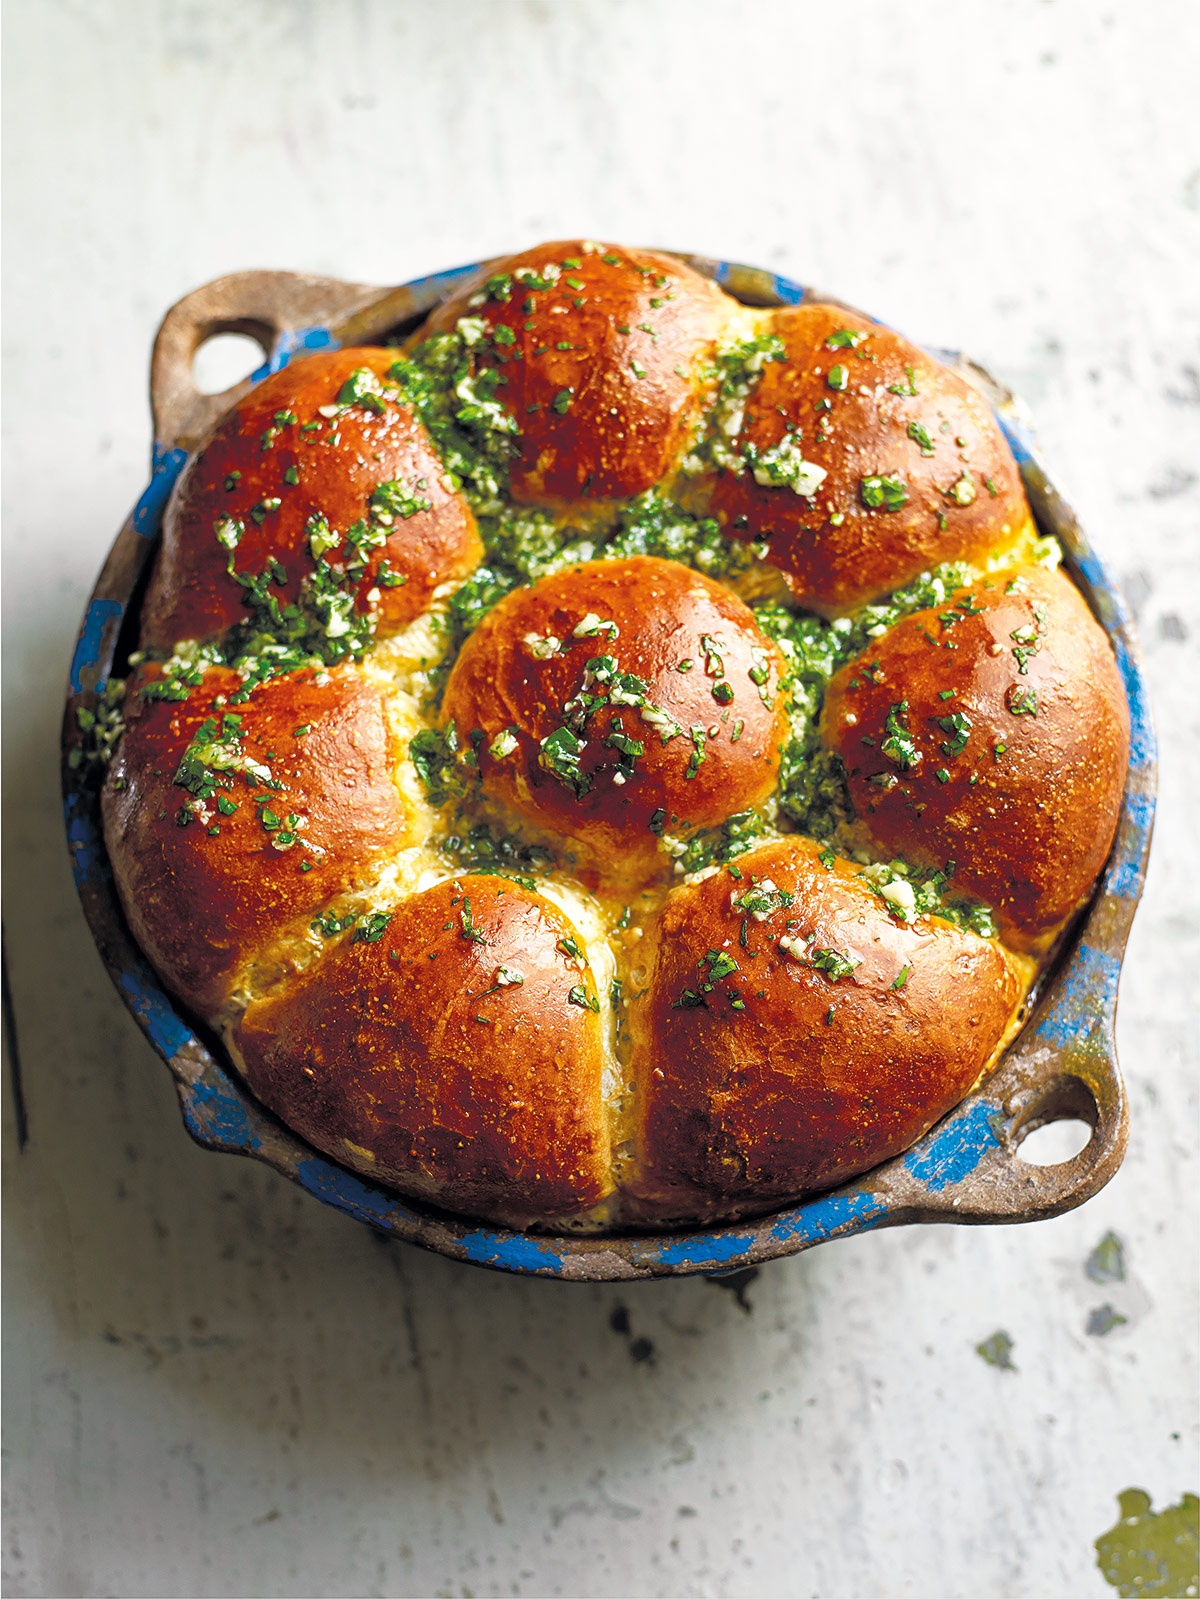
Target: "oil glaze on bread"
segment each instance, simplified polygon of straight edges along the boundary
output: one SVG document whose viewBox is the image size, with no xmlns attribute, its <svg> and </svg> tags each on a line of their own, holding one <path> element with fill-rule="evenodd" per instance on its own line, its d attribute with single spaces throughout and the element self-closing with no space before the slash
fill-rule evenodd
<svg viewBox="0 0 1200 1599">
<path fill-rule="evenodd" d="M 909 1146 L 968 1091 L 995 1049 L 1022 991 L 1017 965 L 1001 946 L 929 916 L 910 926 L 898 921 L 847 862 L 822 860 L 815 842 L 791 837 L 739 857 L 740 880 L 721 873 L 671 893 L 653 930 L 654 954 L 645 1004 L 634 1009 L 636 1054 L 642 1065 L 636 1115 L 636 1160 L 626 1177 L 631 1192 L 652 1214 L 717 1214 L 849 1178 Z"/>
<path fill-rule="evenodd" d="M 395 358 L 379 349 L 351 349 L 317 354 L 264 380 L 230 411 L 187 465 L 165 515 L 160 556 L 143 613 L 143 643 L 168 649 L 178 640 L 220 636 L 244 619 L 243 590 L 229 571 L 260 573 L 272 558 L 287 570 L 286 578 L 272 587 L 281 604 L 295 597 L 322 523 L 343 531 L 363 523 L 365 562 L 353 596 L 358 610 L 375 609 L 381 633 L 393 630 L 424 611 L 437 584 L 470 572 L 481 556 L 473 515 L 462 496 L 449 488 L 431 440 L 410 407 L 338 403 L 349 379 L 368 398 Z M 235 545 L 230 545 L 230 527 L 242 529 Z"/>
<path fill-rule="evenodd" d="M 778 654 L 746 605 L 728 589 L 674 562 L 637 557 L 576 566 L 508 595 L 471 635 L 454 666 L 443 701 L 442 720 L 463 730 L 483 729 L 478 754 L 481 785 L 489 794 L 565 838 L 601 881 L 646 859 L 649 872 L 662 857 L 650 822 L 655 815 L 685 815 L 697 826 L 711 826 L 766 799 L 777 781 L 780 747 L 786 735 Z M 544 742 L 563 724 L 562 710 L 587 694 L 603 702 L 587 719 L 585 744 L 569 762 L 548 759 Z"/>
<path fill-rule="evenodd" d="M 1115 832 L 1129 750 L 1128 712 L 1112 651 L 1078 591 L 1059 571 L 1006 567 L 950 597 L 945 607 L 909 615 L 834 678 L 825 704 L 825 736 L 841 757 L 856 814 L 876 847 L 927 864 L 953 860 L 959 886 L 994 906 L 1003 937 L 1016 950 L 1044 949 L 1089 893 Z M 889 736 L 889 726 L 908 729 L 900 738 Z"/>
<path fill-rule="evenodd" d="M 814 496 L 782 495 L 757 480 L 752 464 L 740 473 L 725 471 L 715 486 L 712 503 L 734 536 L 770 540 L 771 554 L 801 602 L 828 613 L 842 612 L 900 586 L 939 562 L 982 558 L 1015 542 L 1028 525 L 1029 516 L 1015 463 L 985 400 L 964 379 L 889 330 L 836 308 L 808 304 L 777 311 L 771 323 L 785 358 L 766 362 L 733 441 L 762 458 L 785 442 L 824 475 Z"/>
</svg>

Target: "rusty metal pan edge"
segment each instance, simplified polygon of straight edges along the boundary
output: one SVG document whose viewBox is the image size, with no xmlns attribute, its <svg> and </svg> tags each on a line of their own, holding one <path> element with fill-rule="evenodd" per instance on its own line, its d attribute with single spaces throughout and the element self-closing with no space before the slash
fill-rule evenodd
<svg viewBox="0 0 1200 1599">
<path fill-rule="evenodd" d="M 447 1214 L 366 1181 L 314 1151 L 261 1107 L 242 1084 L 217 1042 L 187 1019 L 134 944 L 123 919 L 104 849 L 97 792 L 71 752 L 81 746 L 76 712 L 95 703 L 95 687 L 110 674 L 131 603 L 151 560 L 161 514 L 188 453 L 222 411 L 254 382 L 308 351 L 350 342 L 376 342 L 419 318 L 482 264 L 476 262 L 387 290 L 288 273 L 240 273 L 202 287 L 168 311 L 155 342 L 151 395 L 156 432 L 150 483 L 110 550 L 86 610 L 72 661 L 63 730 L 62 776 L 67 840 L 81 903 L 108 973 L 148 1039 L 173 1072 L 187 1131 L 203 1147 L 259 1159 L 330 1205 L 376 1229 L 465 1262 L 504 1271 L 582 1282 L 730 1271 L 871 1229 L 924 1222 L 995 1224 L 1042 1220 L 1083 1203 L 1112 1177 L 1122 1161 L 1128 1134 L 1128 1110 L 1115 1052 L 1114 1027 L 1122 955 L 1145 877 L 1155 806 L 1156 747 L 1140 653 L 1128 609 L 1046 471 L 1024 405 L 981 368 L 953 352 L 937 351 L 987 394 L 1014 450 L 1039 527 L 1062 542 L 1070 569 L 1110 638 L 1127 692 L 1133 732 L 1130 768 L 1114 847 L 1092 902 L 1073 930 L 1022 1031 L 989 1078 L 910 1150 L 841 1188 L 745 1221 L 660 1234 L 528 1235 Z M 200 396 L 191 380 L 192 357 L 203 340 L 222 331 L 250 332 L 263 345 L 266 363 L 245 382 L 218 396 Z M 832 298 L 760 269 L 683 254 L 679 257 L 749 304 L 770 305 Z M 1060 1166 L 1035 1166 L 1016 1156 L 1021 1139 L 1040 1124 L 1069 1117 L 1089 1123 L 1093 1134 L 1084 1149 Z"/>
</svg>

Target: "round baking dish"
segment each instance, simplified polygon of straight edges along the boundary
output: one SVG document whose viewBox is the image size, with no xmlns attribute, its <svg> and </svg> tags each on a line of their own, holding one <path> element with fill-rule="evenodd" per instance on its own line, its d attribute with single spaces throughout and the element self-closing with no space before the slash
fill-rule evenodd
<svg viewBox="0 0 1200 1599">
<path fill-rule="evenodd" d="M 97 786 L 82 755 L 82 728 L 107 677 L 123 672 L 164 506 L 188 454 L 216 418 L 257 380 L 309 351 L 345 344 L 382 343 L 417 324 L 479 262 L 388 289 L 285 273 L 251 272 L 220 278 L 183 299 L 166 314 L 155 341 L 150 378 L 155 436 L 151 482 L 116 538 L 86 610 L 72 661 L 63 733 L 63 785 L 67 837 L 84 912 L 116 988 L 174 1077 L 187 1131 L 203 1147 L 260 1159 L 328 1204 L 383 1232 L 464 1261 L 516 1273 L 589 1281 L 731 1271 L 868 1229 L 919 1222 L 1008 1223 L 1043 1219 L 1079 1205 L 1107 1183 L 1121 1163 L 1127 1139 L 1127 1107 L 1115 1053 L 1114 1024 L 1122 954 L 1144 879 L 1153 821 L 1156 755 L 1143 672 L 1129 613 L 1041 462 L 1021 403 L 978 366 L 946 351 L 937 352 L 987 395 L 1012 446 L 1039 530 L 1059 538 L 1070 572 L 1111 640 L 1129 701 L 1132 729 L 1131 759 L 1116 840 L 1094 896 L 1031 997 L 1028 1020 L 993 1074 L 911 1150 L 842 1187 L 749 1221 L 656 1234 L 556 1235 L 521 1233 L 445 1213 L 364 1180 L 316 1152 L 261 1107 L 241 1082 L 216 1038 L 186 1016 L 146 963 L 124 923 L 103 844 Z M 229 332 L 250 334 L 263 348 L 266 365 L 242 383 L 217 396 L 198 393 L 192 376 L 195 352 L 208 339 Z M 833 298 L 758 269 L 680 254 L 680 258 L 750 306 Z M 1091 1133 L 1082 1151 L 1058 1165 L 1038 1166 L 1019 1159 L 1019 1144 L 1034 1129 L 1057 1120 L 1082 1121 Z"/>
</svg>

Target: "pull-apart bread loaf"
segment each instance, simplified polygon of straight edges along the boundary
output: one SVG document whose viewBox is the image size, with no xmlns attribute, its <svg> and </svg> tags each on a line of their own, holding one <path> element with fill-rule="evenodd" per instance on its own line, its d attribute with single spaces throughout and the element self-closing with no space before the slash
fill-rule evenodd
<svg viewBox="0 0 1200 1599">
<path fill-rule="evenodd" d="M 734 1217 L 837 1184 L 905 1149 L 968 1093 L 1014 1034 L 1035 972 L 1092 889 L 1115 831 L 1128 754 L 1128 712 L 1109 642 L 1031 521 L 1014 460 L 984 399 L 957 374 L 871 320 L 825 304 L 750 310 L 672 257 L 569 241 L 518 255 L 459 290 L 402 346 L 309 354 L 264 380 L 233 407 L 189 462 L 169 504 L 103 800 L 108 848 L 132 932 L 177 996 L 223 1037 L 254 1093 L 309 1142 L 362 1174 L 449 1209 L 520 1226 L 596 1228 Z"/>
</svg>

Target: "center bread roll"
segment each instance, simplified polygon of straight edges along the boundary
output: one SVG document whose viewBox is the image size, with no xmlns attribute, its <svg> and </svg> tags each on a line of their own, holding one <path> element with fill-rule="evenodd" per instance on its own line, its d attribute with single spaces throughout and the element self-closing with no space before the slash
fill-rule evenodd
<svg viewBox="0 0 1200 1599">
<path fill-rule="evenodd" d="M 252 1092 L 310 1145 L 369 1178 L 439 1208 L 520 1228 L 602 1230 L 730 1219 L 831 1187 L 905 1150 L 973 1088 L 1020 1026 L 1030 985 L 1091 892 L 1116 828 L 1129 748 L 1129 715 L 1109 642 L 1031 519 L 1014 459 L 985 401 L 962 377 L 882 326 L 829 304 L 752 309 L 674 257 L 581 240 L 547 244 L 484 268 L 398 344 L 303 355 L 237 400 L 190 460 L 169 505 L 102 801 L 107 849 L 127 919 L 141 947 L 182 1002 L 223 1037 Z"/>
<path fill-rule="evenodd" d="M 474 747 L 482 790 L 568 840 L 588 881 L 619 882 L 651 874 L 662 858 L 659 842 L 665 831 L 711 826 L 766 799 L 774 788 L 787 727 L 780 688 L 782 659 L 747 607 L 732 592 L 679 564 L 642 557 L 579 566 L 511 594 L 485 619 L 463 648 L 447 686 L 441 716 L 463 744 Z"/>
</svg>

